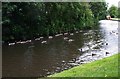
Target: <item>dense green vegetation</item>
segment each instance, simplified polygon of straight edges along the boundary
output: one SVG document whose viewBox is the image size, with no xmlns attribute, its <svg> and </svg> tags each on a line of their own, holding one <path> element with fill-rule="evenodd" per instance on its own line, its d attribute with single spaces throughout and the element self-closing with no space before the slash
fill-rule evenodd
<svg viewBox="0 0 120 79">
<path fill-rule="evenodd" d="M 95 2 L 91 3 L 85 2 L 68 2 L 62 3 L 64 2 L 59 3 L 51 2 L 13 2 L 4 2 L 2 5 L 2 35 L 3 41 L 17 41 L 22 40 L 33 39 L 37 37 L 43 36 L 54 35 L 59 33 L 70 32 L 75 30 L 84 29 L 89 29 L 93 27 L 97 22 L 98 20 L 103 19 L 105 18 L 106 14 L 107 7 L 105 2 Z"/>
<path fill-rule="evenodd" d="M 120 18 L 120 6 L 118 9 L 118 18 Z"/>
<path fill-rule="evenodd" d="M 111 17 L 114 18 L 118 18 L 118 7 L 117 7 L 113 5 L 109 8 L 109 10 L 108 11 Z"/>
<path fill-rule="evenodd" d="M 63 72 L 51 75 L 48 77 L 62 77 L 62 78 L 59 78 L 62 79 L 63 78 L 64 79 L 63 77 L 66 77 L 66 78 L 69 77 L 118 77 L 118 70 L 119 72 L 118 65 L 118 57 L 120 57 L 120 54 L 115 54 L 117 55 L 114 55 L 110 57 L 95 61 L 91 63 L 81 65 L 68 70 L 63 71 Z"/>
</svg>

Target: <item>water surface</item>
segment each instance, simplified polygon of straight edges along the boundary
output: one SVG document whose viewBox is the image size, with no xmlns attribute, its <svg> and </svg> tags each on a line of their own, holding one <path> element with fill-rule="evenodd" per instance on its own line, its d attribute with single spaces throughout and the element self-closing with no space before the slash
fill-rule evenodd
<svg viewBox="0 0 120 79">
<path fill-rule="evenodd" d="M 11 46 L 3 44 L 3 77 L 41 77 L 49 75 L 55 73 L 71 68 L 71 67 L 85 63 L 88 63 L 92 61 L 116 54 L 118 51 L 118 23 L 117 21 L 101 20 L 99 29 L 89 30 L 84 31 L 82 30 L 73 33 L 73 35 L 62 35 L 57 37 L 55 36 L 54 35 L 52 39 L 49 39 L 46 37 L 41 40 L 37 41 L 33 40 L 32 41 L 31 43 L 19 44 L 11 45 Z M 69 41 L 64 39 L 64 37 L 69 37 L 67 38 L 74 40 L 70 42 Z M 42 44 L 41 42 L 43 41 L 47 41 L 47 44 Z"/>
</svg>

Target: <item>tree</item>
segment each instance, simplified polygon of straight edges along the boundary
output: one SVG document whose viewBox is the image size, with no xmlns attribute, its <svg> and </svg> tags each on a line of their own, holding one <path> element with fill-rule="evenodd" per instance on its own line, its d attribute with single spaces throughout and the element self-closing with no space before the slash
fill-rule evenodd
<svg viewBox="0 0 120 79">
<path fill-rule="evenodd" d="M 118 9 L 118 18 L 120 18 L 120 6 Z"/>
<path fill-rule="evenodd" d="M 5 41 L 9 41 L 33 39 L 37 37 L 43 36 L 54 35 L 58 33 L 70 32 L 75 30 L 84 29 L 89 29 L 93 27 L 94 25 L 94 18 L 97 24 L 96 18 L 98 20 L 104 18 L 106 9 L 106 7 L 105 3 L 99 3 L 77 2 L 69 2 L 61 3 L 45 2 L 36 3 L 38 2 L 15 2 L 17 3 L 11 2 L 5 2 L 7 3 L 3 3 L 2 8 L 3 13 L 2 14 L 2 23 L 3 29 L 3 40 Z M 95 10 L 95 7 L 99 7 L 99 8 Z"/>
<path fill-rule="evenodd" d="M 109 9 L 108 11 L 111 17 L 113 18 L 117 18 L 118 16 L 118 8 L 116 6 L 112 5 Z"/>
<path fill-rule="evenodd" d="M 90 9 L 91 9 L 93 13 L 94 19 L 96 21 L 100 20 L 105 19 L 107 12 L 107 6 L 106 2 L 92 2 L 88 3 L 90 4 Z"/>
</svg>

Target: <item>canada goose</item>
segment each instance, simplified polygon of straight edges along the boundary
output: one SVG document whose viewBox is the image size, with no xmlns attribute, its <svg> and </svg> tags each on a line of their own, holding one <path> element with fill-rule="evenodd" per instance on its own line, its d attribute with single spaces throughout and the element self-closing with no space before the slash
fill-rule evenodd
<svg viewBox="0 0 120 79">
<path fill-rule="evenodd" d="M 10 46 L 11 45 L 15 45 L 15 43 L 9 43 L 8 45 Z"/>
<path fill-rule="evenodd" d="M 47 38 L 51 39 L 54 37 L 50 36 Z"/>
<path fill-rule="evenodd" d="M 69 39 L 68 42 L 70 42 L 75 41 L 73 39 Z"/>
<path fill-rule="evenodd" d="M 106 55 L 111 53 L 107 52 L 106 51 Z"/>
<path fill-rule="evenodd" d="M 67 35 L 69 33 L 64 33 L 64 35 Z"/>
<path fill-rule="evenodd" d="M 31 40 L 27 40 L 26 43 L 32 42 L 31 41 Z"/>
<path fill-rule="evenodd" d="M 43 39 L 45 37 L 40 37 L 40 39 Z"/>
<path fill-rule="evenodd" d="M 75 32 L 78 33 L 78 31 Z"/>
<path fill-rule="evenodd" d="M 55 36 L 57 37 L 61 35 L 57 34 Z"/>
<path fill-rule="evenodd" d="M 102 42 L 101 44 L 103 45 L 105 43 Z"/>
<path fill-rule="evenodd" d="M 105 44 L 108 45 L 108 43 Z"/>
<path fill-rule="evenodd" d="M 21 40 L 15 43 L 19 44 L 21 43 Z"/>
<path fill-rule="evenodd" d="M 75 35 L 72 33 L 70 33 L 70 35 Z"/>
<path fill-rule="evenodd" d="M 64 35 L 62 33 L 58 35 Z"/>
<path fill-rule="evenodd" d="M 93 53 L 90 55 L 94 56 L 97 54 Z"/>
<path fill-rule="evenodd" d="M 27 42 L 26 41 L 22 41 L 19 43 L 23 44 Z"/>
<path fill-rule="evenodd" d="M 79 32 L 83 32 L 81 29 Z"/>
<path fill-rule="evenodd" d="M 83 52 L 81 47 L 80 51 Z"/>
<path fill-rule="evenodd" d="M 112 33 L 113 32 L 110 32 L 110 36 Z"/>
<path fill-rule="evenodd" d="M 64 59 L 62 62 L 63 63 L 65 63 Z"/>
<path fill-rule="evenodd" d="M 67 40 L 68 38 L 69 37 L 64 37 L 64 40 Z"/>
<path fill-rule="evenodd" d="M 36 38 L 35 40 L 40 40 L 40 38 Z"/>
<path fill-rule="evenodd" d="M 80 62 L 84 62 L 84 60 L 80 60 Z"/>
<path fill-rule="evenodd" d="M 47 44 L 47 41 L 43 41 L 40 43 L 44 44 Z"/>
<path fill-rule="evenodd" d="M 115 31 L 112 31 L 112 33 L 115 33 Z"/>
</svg>

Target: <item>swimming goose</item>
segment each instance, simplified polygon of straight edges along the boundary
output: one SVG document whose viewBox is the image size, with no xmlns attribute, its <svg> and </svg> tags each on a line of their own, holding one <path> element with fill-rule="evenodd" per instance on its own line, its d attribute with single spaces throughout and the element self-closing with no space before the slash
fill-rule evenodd
<svg viewBox="0 0 120 79">
<path fill-rule="evenodd" d="M 111 53 L 107 52 L 106 51 L 106 55 Z"/>
<path fill-rule="evenodd" d="M 75 35 L 72 33 L 70 33 L 70 35 Z"/>
<path fill-rule="evenodd" d="M 78 31 L 75 32 L 78 33 Z"/>
<path fill-rule="evenodd" d="M 68 42 L 70 42 L 75 41 L 73 39 L 69 39 Z"/>
<path fill-rule="evenodd" d="M 40 38 L 36 38 L 35 40 L 40 40 Z"/>
<path fill-rule="evenodd" d="M 45 37 L 40 37 L 40 39 L 43 39 Z"/>
<path fill-rule="evenodd" d="M 27 42 L 26 41 L 22 41 L 19 43 L 23 44 Z"/>
<path fill-rule="evenodd" d="M 61 35 L 57 34 L 55 36 L 57 37 Z"/>
<path fill-rule="evenodd" d="M 69 33 L 64 33 L 64 35 L 67 35 Z"/>
<path fill-rule="evenodd" d="M 50 36 L 47 38 L 51 39 L 54 37 Z"/>
<path fill-rule="evenodd" d="M 97 54 L 93 53 L 90 55 L 94 56 Z"/>
<path fill-rule="evenodd" d="M 15 43 L 19 44 L 21 43 L 21 40 Z"/>
<path fill-rule="evenodd" d="M 40 43 L 44 44 L 47 44 L 47 41 L 43 41 Z"/>
<path fill-rule="evenodd" d="M 60 36 L 64 34 L 61 34 L 63 33 L 59 34 Z"/>
<path fill-rule="evenodd" d="M 108 43 L 105 44 L 108 45 Z"/>
<path fill-rule="evenodd" d="M 31 41 L 31 40 L 27 40 L 26 43 L 32 42 Z"/>
<path fill-rule="evenodd" d="M 64 37 L 64 40 L 67 40 L 68 38 L 69 37 Z"/>
<path fill-rule="evenodd" d="M 11 45 L 15 45 L 15 43 L 9 43 L 8 45 L 10 46 Z"/>
</svg>

